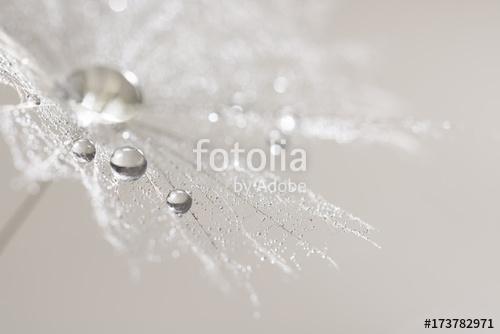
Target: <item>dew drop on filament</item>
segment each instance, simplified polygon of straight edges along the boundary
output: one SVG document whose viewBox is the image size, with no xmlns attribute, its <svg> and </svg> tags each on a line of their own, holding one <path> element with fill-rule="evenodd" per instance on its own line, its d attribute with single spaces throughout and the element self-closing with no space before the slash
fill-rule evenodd
<svg viewBox="0 0 500 334">
<path fill-rule="evenodd" d="M 81 138 L 74 141 L 72 147 L 72 153 L 74 157 L 78 162 L 85 163 L 89 162 L 93 160 L 96 154 L 96 148 L 94 144 L 91 140 L 85 138 Z"/>
<path fill-rule="evenodd" d="M 186 213 L 191 207 L 192 203 L 192 199 L 189 193 L 184 190 L 180 189 L 173 189 L 167 196 L 166 202 L 169 209 L 176 214 L 180 215 Z"/>
<path fill-rule="evenodd" d="M 115 150 L 111 156 L 110 161 L 110 165 L 114 175 L 117 179 L 127 181 L 133 181 L 139 179 L 146 172 L 147 166 L 147 161 L 142 151 L 134 147 L 129 146 L 125 146 L 119 148 Z"/>
</svg>

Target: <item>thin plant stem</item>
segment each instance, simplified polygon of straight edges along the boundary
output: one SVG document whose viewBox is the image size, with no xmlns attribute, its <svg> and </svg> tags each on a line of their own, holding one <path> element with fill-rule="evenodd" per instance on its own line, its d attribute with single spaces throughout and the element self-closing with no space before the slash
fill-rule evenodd
<svg viewBox="0 0 500 334">
<path fill-rule="evenodd" d="M 51 183 L 49 182 L 45 182 L 40 184 L 40 188 L 38 192 L 28 195 L 24 200 L 17 208 L 10 218 L 6 221 L 3 227 L 0 231 L 0 255 L 2 255 L 5 249 L 8 245 L 17 232 L 21 227 L 42 197 Z"/>
</svg>

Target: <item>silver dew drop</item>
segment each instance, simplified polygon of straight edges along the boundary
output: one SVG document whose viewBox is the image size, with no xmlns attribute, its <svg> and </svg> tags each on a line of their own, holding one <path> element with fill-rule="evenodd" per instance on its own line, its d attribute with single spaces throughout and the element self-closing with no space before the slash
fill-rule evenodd
<svg viewBox="0 0 500 334">
<path fill-rule="evenodd" d="M 86 163 L 91 161 L 95 158 L 96 152 L 96 148 L 94 144 L 91 140 L 85 138 L 81 138 L 74 141 L 72 145 L 72 153 L 75 159 L 79 162 Z"/>
<path fill-rule="evenodd" d="M 128 181 L 133 181 L 139 179 L 146 172 L 147 166 L 147 161 L 142 151 L 134 147 L 129 146 L 125 146 L 116 149 L 111 156 L 110 161 L 110 165 L 115 177 L 121 180 Z"/>
<path fill-rule="evenodd" d="M 80 125 L 87 126 L 93 123 L 98 123 L 113 124 L 125 122 L 136 116 L 139 109 L 137 105 L 142 103 L 142 95 L 136 75 L 129 71 L 121 71 L 111 68 L 103 66 L 94 66 L 77 70 L 70 74 L 66 80 L 66 88 L 67 98 L 71 101 L 77 114 Z"/>
<path fill-rule="evenodd" d="M 184 190 L 180 189 L 173 189 L 167 196 L 166 200 L 168 208 L 176 214 L 180 215 L 185 213 L 191 208 L 192 202 L 192 198 L 190 194 Z"/>
</svg>

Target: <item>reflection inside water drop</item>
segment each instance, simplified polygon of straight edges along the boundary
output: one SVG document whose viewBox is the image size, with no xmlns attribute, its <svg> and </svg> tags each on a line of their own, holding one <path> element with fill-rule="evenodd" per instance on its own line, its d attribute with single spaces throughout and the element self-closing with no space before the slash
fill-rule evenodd
<svg viewBox="0 0 500 334">
<path fill-rule="evenodd" d="M 126 71 L 119 71 L 108 67 L 100 66 L 91 67 L 77 70 L 70 74 L 66 80 L 67 97 L 72 103 L 77 114 L 80 125 L 87 126 L 93 123 L 105 123 L 109 124 L 126 122 L 136 116 L 138 110 L 135 105 L 142 103 L 142 95 L 138 85 L 138 79 L 132 72 Z"/>
</svg>

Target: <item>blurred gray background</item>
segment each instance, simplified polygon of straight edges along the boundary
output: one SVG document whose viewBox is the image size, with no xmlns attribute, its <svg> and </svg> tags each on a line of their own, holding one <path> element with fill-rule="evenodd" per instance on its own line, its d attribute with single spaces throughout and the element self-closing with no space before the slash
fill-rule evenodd
<svg viewBox="0 0 500 334">
<path fill-rule="evenodd" d="M 204 277 L 197 260 L 188 256 L 167 263 L 142 266 L 141 279 L 132 279 L 127 257 L 116 255 L 110 245 L 103 240 L 82 186 L 69 182 L 53 184 L 0 258 L 0 333 L 392 333 L 424 333 L 432 330 L 423 328 L 424 318 L 493 318 L 497 329 L 471 331 L 493 333 L 500 329 L 500 246 L 499 177 L 500 65 L 500 2 L 496 1 L 347 1 L 339 5 L 334 24 L 339 41 L 355 41 L 372 47 L 371 82 L 399 97 L 406 113 L 435 122 L 449 121 L 453 128 L 440 140 L 425 139 L 420 151 L 411 154 L 388 147 L 319 143 L 311 152 L 308 185 L 331 201 L 355 213 L 379 229 L 375 239 L 384 247 L 379 250 L 351 236 L 339 235 L 334 238 L 333 251 L 341 270 L 328 269 L 321 261 L 312 260 L 298 279 L 287 279 L 272 267 L 265 267 L 257 275 L 257 288 L 262 301 L 261 318 L 255 321 L 247 297 L 240 290 L 226 296 Z M 8 148 L 1 142 L 0 227 L 23 200 L 25 193 L 12 190 L 11 183 L 18 175 L 12 164 Z"/>
</svg>

